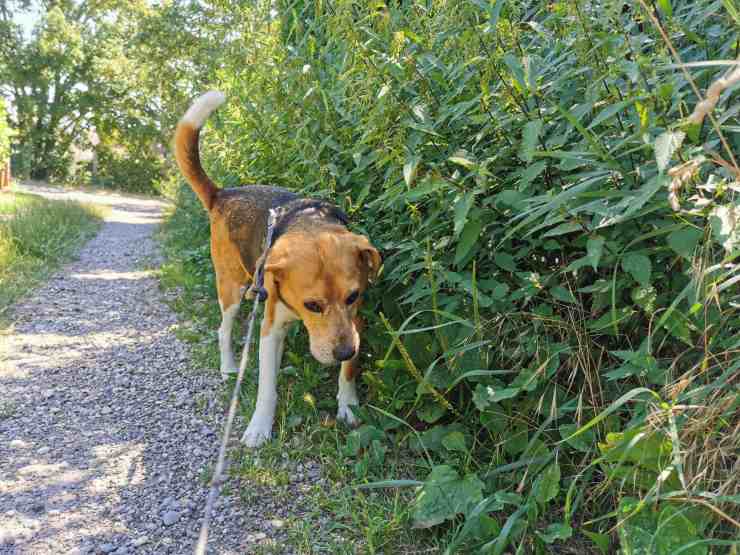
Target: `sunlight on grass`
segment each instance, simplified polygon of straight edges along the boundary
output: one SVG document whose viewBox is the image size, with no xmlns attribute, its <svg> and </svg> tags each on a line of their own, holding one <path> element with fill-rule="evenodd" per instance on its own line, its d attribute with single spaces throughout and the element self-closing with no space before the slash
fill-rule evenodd
<svg viewBox="0 0 740 555">
<path fill-rule="evenodd" d="M 52 201 L 34 195 L 10 192 L 0 195 L 0 316 L 6 313 L 13 303 L 70 258 L 75 251 L 96 232 L 102 221 L 101 211 L 96 207 L 71 201 Z"/>
</svg>

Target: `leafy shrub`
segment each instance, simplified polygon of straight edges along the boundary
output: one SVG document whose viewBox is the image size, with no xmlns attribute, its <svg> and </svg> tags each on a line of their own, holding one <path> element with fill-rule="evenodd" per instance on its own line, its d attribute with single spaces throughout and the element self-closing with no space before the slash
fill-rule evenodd
<svg viewBox="0 0 740 555">
<path fill-rule="evenodd" d="M 96 149 L 97 165 L 94 177 L 95 183 L 104 187 L 125 190 L 129 192 L 148 193 L 156 192 L 156 185 L 162 176 L 162 159 L 141 145 L 128 145 L 128 148 L 122 147 L 114 148 L 104 143 Z"/>
<path fill-rule="evenodd" d="M 660 9 L 641 3 L 526 2 L 358 3 L 342 0 L 329 3 L 282 2 L 274 12 L 270 3 L 225 8 L 232 30 L 212 83 L 232 98 L 215 119 L 215 133 L 206 134 L 203 155 L 217 181 L 226 186 L 249 182 L 277 183 L 338 202 L 385 253 L 382 285 L 369 293 L 367 346 L 375 364 L 363 374 L 367 402 L 381 410 L 361 409 L 370 434 L 348 452 L 367 462 L 356 474 L 367 481 L 373 456 L 382 458 L 384 442 L 401 443 L 427 461 L 428 475 L 418 493 L 414 525 L 427 528 L 448 523 L 449 552 L 468 548 L 501 554 L 511 544 L 542 552 L 555 542 L 587 542 L 606 553 L 614 527 L 624 552 L 669 553 L 681 544 L 689 554 L 732 543 L 737 534 L 740 358 L 738 265 L 737 124 L 729 88 L 715 111 L 717 126 L 687 120 L 697 101 L 692 82 L 704 91 L 725 69 L 704 61 L 736 58 L 738 16 L 731 1 L 659 2 Z M 661 30 L 690 65 L 685 73 L 677 69 Z"/>
<path fill-rule="evenodd" d="M 0 99 L 0 166 L 8 161 L 11 152 L 10 145 L 10 141 L 13 134 L 7 120 L 7 113 L 4 100 Z"/>
</svg>

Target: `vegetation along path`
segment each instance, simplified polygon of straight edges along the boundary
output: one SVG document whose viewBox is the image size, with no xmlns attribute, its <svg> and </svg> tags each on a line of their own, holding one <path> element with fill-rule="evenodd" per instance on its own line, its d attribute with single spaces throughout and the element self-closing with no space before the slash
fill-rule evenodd
<svg viewBox="0 0 740 555">
<path fill-rule="evenodd" d="M 3 338 L 3 359 L 0 368 L 0 541 L 1 554 L 84 553 L 188 553 L 195 541 L 204 504 L 208 474 L 217 447 L 219 427 L 221 409 L 217 399 L 218 379 L 189 371 L 187 346 L 175 337 L 176 319 L 165 303 L 153 273 L 145 269 L 157 263 L 157 246 L 152 237 L 164 207 L 162 202 L 109 195 L 70 194 L 45 190 L 52 197 L 70 196 L 110 206 L 106 222 L 98 236 L 83 248 L 76 262 L 68 265 L 16 308 L 14 327 Z M 234 497 L 222 496 L 216 509 L 211 544 L 214 553 L 244 553 L 249 542 L 278 538 L 279 529 L 241 509 Z"/>
</svg>

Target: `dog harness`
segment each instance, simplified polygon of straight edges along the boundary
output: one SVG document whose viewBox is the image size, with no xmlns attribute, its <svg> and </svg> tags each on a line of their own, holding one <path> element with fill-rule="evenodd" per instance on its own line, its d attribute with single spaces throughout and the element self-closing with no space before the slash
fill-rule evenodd
<svg viewBox="0 0 740 555">
<path fill-rule="evenodd" d="M 255 278 L 249 292 L 258 297 L 262 303 L 267 299 L 268 293 L 264 285 L 264 265 L 271 249 L 277 239 L 286 232 L 297 217 L 311 211 L 315 212 L 318 217 L 335 221 L 346 227 L 349 223 L 349 218 L 342 210 L 324 201 L 308 199 L 302 199 L 280 206 L 271 208 L 269 212 L 263 254 L 257 262 L 255 272 Z"/>
</svg>

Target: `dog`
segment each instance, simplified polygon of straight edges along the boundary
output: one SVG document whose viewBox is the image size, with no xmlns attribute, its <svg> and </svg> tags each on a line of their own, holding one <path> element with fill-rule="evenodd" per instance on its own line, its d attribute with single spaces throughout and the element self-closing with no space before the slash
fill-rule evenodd
<svg viewBox="0 0 740 555">
<path fill-rule="evenodd" d="M 218 332 L 221 374 L 225 377 L 237 371 L 231 344 L 232 326 L 248 285 L 255 277 L 262 262 L 263 287 L 266 297 L 259 342 L 259 384 L 255 410 L 241 441 L 249 447 L 258 447 L 270 438 L 277 404 L 277 378 L 288 324 L 296 320 L 302 320 L 310 339 L 310 350 L 314 358 L 322 364 L 341 363 L 338 382 L 338 420 L 353 426 L 357 423 L 351 407 L 359 404 L 355 382 L 359 370 L 358 357 L 362 324 L 358 311 L 364 292 L 380 271 L 381 256 L 366 237 L 347 230 L 347 218 L 338 208 L 327 202 L 303 198 L 284 188 L 258 185 L 219 189 L 201 167 L 199 151 L 199 132 L 211 113 L 226 101 L 223 92 L 211 91 L 198 98 L 179 122 L 174 136 L 174 152 L 178 167 L 209 214 L 211 252 L 222 319 Z M 273 226 L 271 245 L 263 261 L 260 260 L 266 236 L 270 209 L 279 211 Z"/>
</svg>

